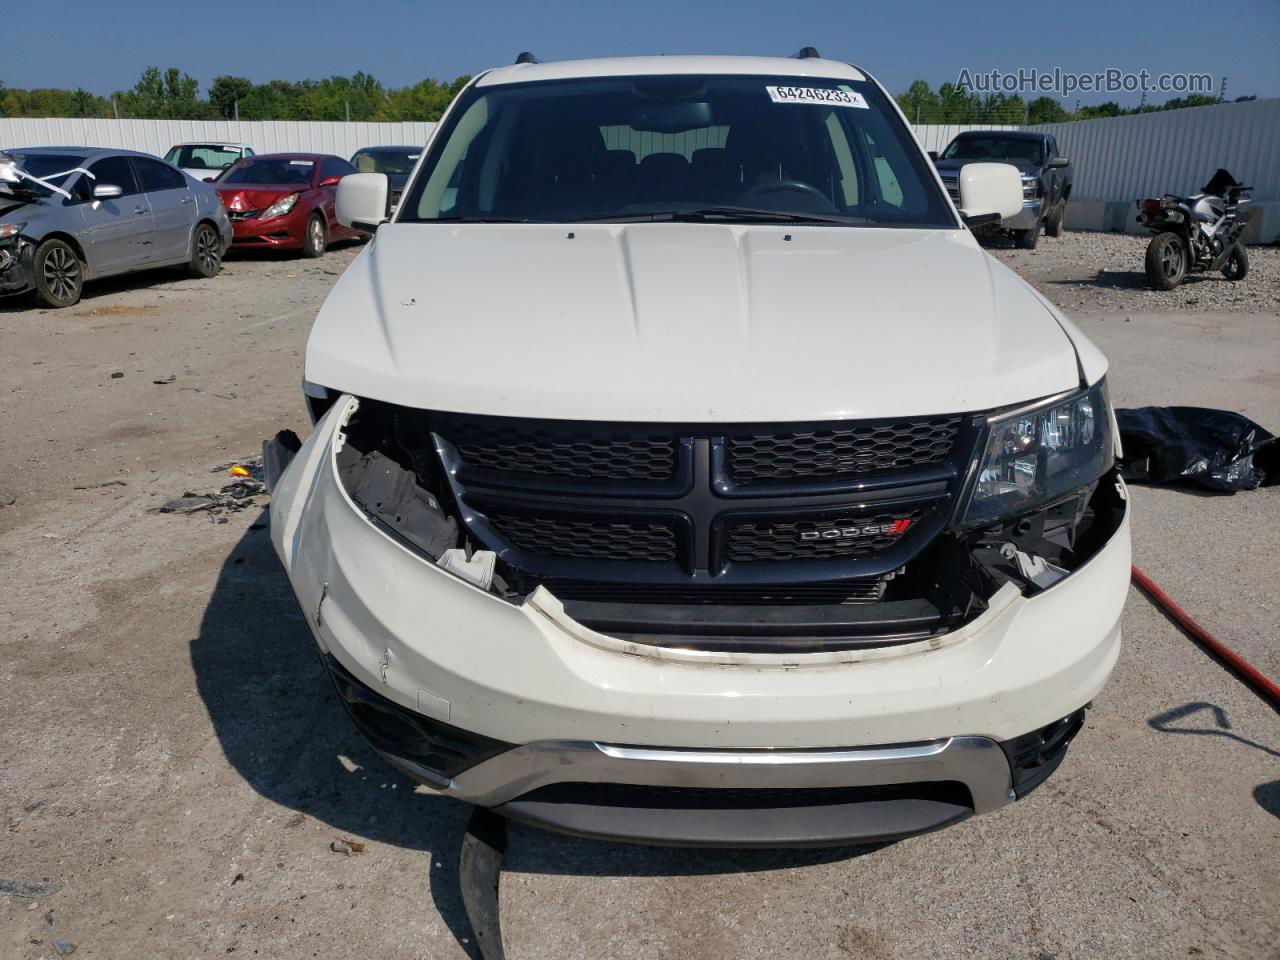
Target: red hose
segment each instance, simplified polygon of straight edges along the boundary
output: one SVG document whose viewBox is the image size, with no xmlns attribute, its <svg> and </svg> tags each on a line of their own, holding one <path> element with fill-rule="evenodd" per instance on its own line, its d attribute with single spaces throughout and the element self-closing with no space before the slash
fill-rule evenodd
<svg viewBox="0 0 1280 960">
<path fill-rule="evenodd" d="M 1216 658 L 1243 682 L 1268 701 L 1273 708 L 1280 712 L 1280 686 L 1265 676 L 1253 665 L 1216 639 L 1175 602 L 1139 568 L 1135 564 L 1131 569 L 1132 581 L 1194 640 Z"/>
</svg>

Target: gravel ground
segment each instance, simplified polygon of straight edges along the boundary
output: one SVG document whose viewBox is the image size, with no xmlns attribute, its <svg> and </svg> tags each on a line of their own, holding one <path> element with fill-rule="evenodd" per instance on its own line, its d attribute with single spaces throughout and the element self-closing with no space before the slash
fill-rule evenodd
<svg viewBox="0 0 1280 960">
<path fill-rule="evenodd" d="M 988 245 L 991 253 L 1017 271 L 1061 307 L 1070 312 L 1262 310 L 1280 312 L 1280 247 L 1249 247 L 1250 273 L 1243 282 L 1229 282 L 1219 272 L 1190 274 L 1182 285 L 1168 292 L 1150 289 L 1144 273 L 1145 252 L 1151 236 L 1093 233 L 1067 233 L 1059 238 L 1042 237 L 1034 251 L 1017 250 L 998 238 Z"/>
<path fill-rule="evenodd" d="M 265 535 L 265 497 L 240 511 L 158 514 L 165 500 L 226 485 L 228 461 L 248 459 L 272 430 L 306 427 L 297 386 L 309 319 L 353 249 L 317 260 L 233 260 L 214 281 L 181 280 L 164 274 L 98 284 L 76 309 L 44 313 L 0 302 L 0 415 L 8 426 L 0 484 L 16 501 L 0 510 L 0 814 L 0 958 L 53 958 L 72 943 L 83 958 L 226 956 L 460 958 L 471 950 L 455 883 L 463 807 L 420 793 L 371 754 L 335 703 L 312 653 L 310 637 Z M 1135 592 L 1125 612 L 1122 660 L 1060 772 L 1029 800 L 946 831 L 877 848 L 802 852 L 718 852 L 621 847 L 514 829 L 502 896 L 508 954 L 513 958 L 969 958 L 1280 958 L 1280 718 L 1201 653 Z M 1280 329 L 1276 250 L 1252 250 L 1255 273 L 1241 285 L 1206 277 L 1166 295 L 1140 288 L 1142 238 L 1078 235 L 1043 242 L 1036 252 L 996 251 L 1056 300 L 1111 357 L 1111 396 L 1120 405 L 1181 402 L 1235 408 L 1280 429 Z M 1275 561 L 1280 543 L 1280 487 L 1231 497 L 1134 488 L 1135 559 L 1210 628 L 1273 676 L 1280 675 Z M 350 857 L 329 848 L 339 836 L 366 844 Z"/>
</svg>

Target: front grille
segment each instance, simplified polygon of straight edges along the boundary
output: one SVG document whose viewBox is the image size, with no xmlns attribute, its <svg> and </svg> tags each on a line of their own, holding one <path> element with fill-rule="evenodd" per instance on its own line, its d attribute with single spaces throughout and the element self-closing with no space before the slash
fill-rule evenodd
<svg viewBox="0 0 1280 960">
<path fill-rule="evenodd" d="M 826 515 L 816 518 L 778 520 L 758 519 L 729 521 L 727 533 L 727 555 L 732 562 L 739 563 L 842 559 L 872 556 L 897 544 L 922 514 L 917 509 L 864 515 L 847 513 Z M 884 529 L 895 525 L 905 526 L 901 533 L 891 533 Z M 814 540 L 803 537 L 805 533 L 817 536 Z M 902 525 L 904 519 L 911 523 Z M 866 532 L 870 528 L 877 532 Z"/>
<path fill-rule="evenodd" d="M 256 217 L 262 210 L 251 210 L 249 211 L 228 211 L 228 216 L 231 221 L 241 221 Z"/>
<path fill-rule="evenodd" d="M 944 463 L 952 451 L 961 423 L 960 417 L 942 417 L 880 424 L 856 424 L 803 432 L 734 434 L 727 437 L 727 461 L 731 477 L 737 484 L 784 481 L 819 481 L 858 477 L 879 473 L 936 466 Z"/>
<path fill-rule="evenodd" d="M 698 810 L 772 809 L 915 800 L 928 800 L 973 807 L 971 795 L 965 784 L 954 781 L 925 781 L 911 783 L 862 786 L 788 788 L 690 787 L 605 783 L 565 782 L 542 786 L 517 798 L 522 802 L 534 802 L 649 809 Z"/>
<path fill-rule="evenodd" d="M 941 174 L 941 179 L 944 186 L 953 201 L 958 204 L 960 203 L 959 182 L 958 175 L 952 174 Z"/>
<path fill-rule="evenodd" d="M 847 605 L 879 602 L 884 593 L 885 581 L 880 579 L 854 579 L 841 581 L 793 584 L 782 586 L 756 585 L 721 585 L 687 586 L 637 583 L 610 583 L 567 581 L 547 581 L 544 585 L 558 598 L 565 601 L 585 601 L 597 603 L 698 605 L 765 606 Z"/>
<path fill-rule="evenodd" d="M 450 442 L 468 467 L 482 470 L 523 474 L 532 476 L 639 481 L 660 481 L 669 479 L 674 475 L 676 463 L 676 443 L 673 435 L 651 434 L 519 423 L 499 418 L 446 418 L 437 423 L 436 430 Z"/>
<path fill-rule="evenodd" d="M 536 516 L 490 511 L 486 516 L 497 533 L 516 547 L 540 555 L 573 559 L 670 562 L 676 557 L 676 538 L 672 523 L 664 520 L 629 520 L 603 517 L 579 518 Z"/>
</svg>

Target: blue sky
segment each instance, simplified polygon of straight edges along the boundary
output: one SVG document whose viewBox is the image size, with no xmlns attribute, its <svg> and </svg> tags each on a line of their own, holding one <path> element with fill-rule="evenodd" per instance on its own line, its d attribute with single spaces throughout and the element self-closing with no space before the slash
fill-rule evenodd
<svg viewBox="0 0 1280 960">
<path fill-rule="evenodd" d="M 823 55 L 866 67 L 896 94 L 919 77 L 936 87 L 962 71 L 1015 70 L 1020 67 L 1090 72 L 1112 67 L 1155 74 L 1192 71 L 1228 77 L 1227 95 L 1280 96 L 1280 0 L 1134 0 L 1025 0 L 1021 2 L 861 2 L 826 0 L 742 0 L 709 2 L 650 0 L 627 4 L 570 0 L 555 2 L 449 2 L 286 0 L 157 3 L 153 0 L 116 0 L 93 4 L 77 1 L 40 7 L 41 15 L 10 17 L 0 36 L 0 80 L 13 87 L 83 87 L 101 95 L 130 87 L 146 65 L 182 67 L 200 81 L 202 94 L 213 77 L 228 72 L 256 80 L 317 78 L 365 69 L 390 87 L 406 85 L 428 76 L 447 78 L 511 61 L 519 50 L 530 49 L 546 60 L 606 55 L 701 53 L 790 54 L 803 45 L 815 45 Z M 1110 99 L 1133 105 L 1138 97 L 1083 95 L 1084 104 Z"/>
</svg>

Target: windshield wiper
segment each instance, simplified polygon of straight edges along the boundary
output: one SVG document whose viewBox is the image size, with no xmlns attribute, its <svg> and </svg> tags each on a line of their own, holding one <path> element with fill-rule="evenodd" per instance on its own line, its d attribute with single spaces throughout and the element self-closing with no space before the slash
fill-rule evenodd
<svg viewBox="0 0 1280 960">
<path fill-rule="evenodd" d="M 550 221 L 525 218 L 491 217 L 485 216 L 446 216 L 425 219 L 411 222 L 438 223 L 488 224 L 535 223 L 549 223 L 555 221 Z"/>
<path fill-rule="evenodd" d="M 576 221 L 586 223 L 680 222 L 775 222 L 821 224 L 852 224 L 862 222 L 859 218 L 831 214 L 790 212 L 737 206 L 715 206 L 681 211 L 664 211 L 649 213 L 587 218 L 582 218 Z"/>
</svg>

